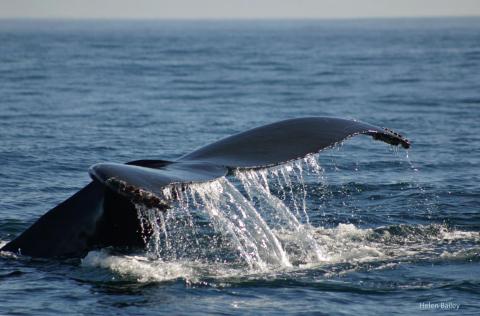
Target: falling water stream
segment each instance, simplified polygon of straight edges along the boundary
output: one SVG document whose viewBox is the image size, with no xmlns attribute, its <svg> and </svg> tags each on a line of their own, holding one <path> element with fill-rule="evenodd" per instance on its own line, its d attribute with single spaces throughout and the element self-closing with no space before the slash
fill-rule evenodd
<svg viewBox="0 0 480 316">
<path fill-rule="evenodd" d="M 238 263 L 244 263 L 248 269 L 262 271 L 274 268 L 287 268 L 302 262 L 319 262 L 326 259 L 321 247 L 314 238 L 306 207 L 306 194 L 303 171 L 320 175 L 321 168 L 313 157 L 308 158 L 270 169 L 237 171 L 231 181 L 225 177 L 208 183 L 190 185 L 183 189 L 177 186 L 172 186 L 165 189 L 163 194 L 168 198 L 176 200 L 174 208 L 165 214 L 139 205 L 137 209 L 141 222 L 152 228 L 153 233 L 148 243 L 149 254 L 162 259 L 183 257 L 188 253 L 187 248 L 194 249 L 201 243 L 198 230 L 206 231 L 197 222 L 203 219 L 210 223 L 208 235 L 216 236 L 205 248 L 215 251 L 218 247 L 218 242 L 221 238 L 225 242 L 222 247 L 230 247 L 231 257 Z M 270 183 L 272 183 L 279 196 L 271 192 Z M 292 205 L 287 205 L 287 200 Z M 288 235 L 288 241 L 284 239 Z"/>
</svg>

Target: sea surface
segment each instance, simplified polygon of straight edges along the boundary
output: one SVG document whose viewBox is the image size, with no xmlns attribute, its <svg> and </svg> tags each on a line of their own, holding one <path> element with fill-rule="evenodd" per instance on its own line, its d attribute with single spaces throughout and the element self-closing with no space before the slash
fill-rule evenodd
<svg viewBox="0 0 480 316">
<path fill-rule="evenodd" d="M 37 220 L 40 216 L 90 182 L 87 167 L 99 162 L 125 162 L 137 159 L 173 159 L 220 138 L 270 122 L 302 116 L 329 116 L 356 119 L 400 132 L 413 142 L 410 150 L 397 149 L 366 136 L 355 137 L 318 155 L 269 170 L 246 172 L 191 189 L 172 211 L 155 221 L 162 224 L 146 249 L 130 254 L 107 248 L 91 251 L 83 260 L 42 260 L 4 252 L 0 254 L 0 315 L 149 315 L 194 314 L 241 315 L 245 314 L 360 315 L 414 314 L 425 315 L 480 315 L 480 18 L 415 19 L 240 21 L 126 21 L 0 20 L 0 245 L 7 243 Z M 151 210 L 138 208 L 138 217 L 152 216 Z M 254 234 L 260 230 L 268 233 L 268 241 Z M 236 225 L 240 214 L 247 214 L 242 226 Z M 254 248 L 264 241 L 268 247 Z"/>
</svg>

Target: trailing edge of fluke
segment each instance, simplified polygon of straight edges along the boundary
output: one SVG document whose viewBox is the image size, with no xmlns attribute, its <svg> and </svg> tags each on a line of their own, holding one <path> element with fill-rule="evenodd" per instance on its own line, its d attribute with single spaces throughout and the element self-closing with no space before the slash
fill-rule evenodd
<svg viewBox="0 0 480 316">
<path fill-rule="evenodd" d="M 142 204 L 163 211 L 168 209 L 169 203 L 161 194 L 162 188 L 174 184 L 183 184 L 207 182 L 227 175 L 237 169 L 257 169 L 270 167 L 313 154 L 355 135 L 364 134 L 392 145 L 400 145 L 405 148 L 411 147 L 409 141 L 391 130 L 352 120 L 324 117 L 307 117 L 286 120 L 262 126 L 230 136 L 196 150 L 173 161 L 157 160 L 137 160 L 125 164 L 109 163 L 100 163 L 90 167 L 89 172 L 93 181 L 71 197 L 45 214 L 22 234 L 4 246 L 1 250 L 36 257 L 80 258 L 84 256 L 91 250 L 111 246 L 128 248 L 145 246 L 145 238 L 140 233 L 140 225 L 134 204 Z"/>
</svg>

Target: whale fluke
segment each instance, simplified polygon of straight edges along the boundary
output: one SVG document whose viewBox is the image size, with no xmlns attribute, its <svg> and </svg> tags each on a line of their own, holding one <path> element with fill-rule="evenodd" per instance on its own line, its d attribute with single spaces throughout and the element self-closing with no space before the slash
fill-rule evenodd
<svg viewBox="0 0 480 316">
<path fill-rule="evenodd" d="M 237 169 L 266 168 L 304 157 L 309 154 L 313 154 L 355 135 L 365 134 L 392 145 L 399 145 L 405 148 L 411 147 L 409 141 L 391 130 L 356 121 L 324 117 L 308 117 L 287 120 L 255 128 L 223 139 L 198 149 L 174 161 L 156 160 L 136 160 L 125 164 L 111 163 L 100 163 L 90 167 L 89 173 L 93 181 L 71 197 L 45 214 L 22 234 L 4 246 L 1 250 L 19 253 L 35 257 L 63 257 L 72 258 L 85 256 L 90 250 L 109 246 L 136 247 L 144 246 L 145 240 L 140 233 L 140 224 L 136 211 L 135 204 L 142 204 L 160 211 L 167 211 L 170 202 L 162 194 L 162 189 L 173 184 L 187 184 L 211 181 L 227 175 Z"/>
<path fill-rule="evenodd" d="M 316 153 L 323 149 L 330 147 L 347 138 L 361 134 L 369 135 L 376 139 L 394 145 L 400 145 L 405 148 L 409 148 L 410 143 L 400 135 L 388 129 L 380 128 L 361 122 L 343 119 L 326 117 L 306 117 L 286 120 L 262 126 L 237 134 L 228 137 L 199 149 L 178 159 L 178 161 L 201 161 L 233 168 L 264 168 L 284 163 L 288 161 L 304 157 L 309 154 Z"/>
</svg>

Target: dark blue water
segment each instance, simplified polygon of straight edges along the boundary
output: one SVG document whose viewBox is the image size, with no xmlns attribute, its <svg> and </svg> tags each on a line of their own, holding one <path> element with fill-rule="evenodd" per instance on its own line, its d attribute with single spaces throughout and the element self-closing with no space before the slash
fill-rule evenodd
<svg viewBox="0 0 480 316">
<path fill-rule="evenodd" d="M 0 241 L 7 242 L 31 225 L 38 217 L 88 183 L 87 167 L 101 161 L 124 162 L 137 159 L 172 159 L 219 138 L 258 125 L 292 117 L 319 115 L 353 118 L 394 129 L 406 135 L 414 144 L 408 154 L 362 136 L 348 141 L 342 147 L 324 152 L 317 158 L 324 169 L 320 177 L 309 176 L 305 181 L 307 211 L 315 238 L 325 253 L 324 261 L 296 262 L 290 267 L 271 267 L 265 270 L 233 267 L 207 255 L 201 261 L 152 259 L 103 251 L 92 252 L 84 261 L 39 260 L 2 253 L 0 257 L 0 314 L 156 314 L 328 314 L 361 315 L 394 313 L 403 314 L 480 314 L 480 18 L 458 19 L 417 19 L 338 21 L 203 22 L 107 21 L 0 21 Z"/>
</svg>

